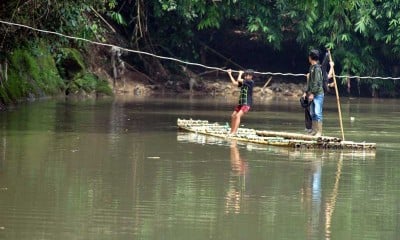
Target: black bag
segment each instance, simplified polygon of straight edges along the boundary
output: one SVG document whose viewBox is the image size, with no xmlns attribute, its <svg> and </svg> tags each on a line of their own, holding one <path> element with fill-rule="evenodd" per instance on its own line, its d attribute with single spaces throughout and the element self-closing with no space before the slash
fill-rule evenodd
<svg viewBox="0 0 400 240">
<path fill-rule="evenodd" d="M 304 108 L 308 108 L 310 105 L 312 101 L 309 101 L 307 96 L 306 98 L 301 97 L 300 100 L 300 105 Z"/>
</svg>

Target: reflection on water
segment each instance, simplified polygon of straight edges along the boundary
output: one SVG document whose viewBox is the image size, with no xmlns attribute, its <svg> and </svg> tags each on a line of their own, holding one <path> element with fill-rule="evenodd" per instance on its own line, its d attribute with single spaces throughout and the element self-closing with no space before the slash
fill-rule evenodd
<svg viewBox="0 0 400 240">
<path fill-rule="evenodd" d="M 400 132 L 392 121 L 400 119 L 395 110 L 399 102 L 371 103 L 360 102 L 350 106 L 344 105 L 344 114 L 351 112 L 355 119 L 351 126 L 344 124 L 350 140 L 367 140 L 371 136 L 377 136 L 378 150 L 374 152 L 310 150 L 285 148 L 244 143 L 178 131 L 175 126 L 177 118 L 198 118 L 222 122 L 230 116 L 231 102 L 214 99 L 161 99 L 123 98 L 114 100 L 78 101 L 55 101 L 37 102 L 0 114 L 0 239 L 244 239 L 395 239 L 399 234 L 400 171 L 399 150 L 394 139 Z M 264 105 L 259 103 L 242 123 L 257 129 L 267 128 L 272 130 L 304 128 L 301 108 L 298 116 L 292 113 L 297 109 L 285 101 L 275 101 Z M 327 101 L 327 132 L 336 133 L 330 118 L 335 110 Z M 370 119 L 368 114 L 372 111 L 377 119 Z M 383 123 L 387 119 L 388 127 Z"/>
<path fill-rule="evenodd" d="M 279 154 L 285 156 L 285 160 L 287 159 L 291 160 L 295 160 L 299 158 L 308 159 L 322 159 L 329 158 L 334 159 L 339 157 L 337 156 L 345 156 L 352 159 L 363 160 L 370 160 L 375 159 L 376 155 L 376 150 L 364 149 L 357 150 L 347 149 L 340 150 L 318 149 L 294 148 L 283 147 L 279 147 L 266 145 L 253 143 L 249 143 L 239 142 L 249 150 Z M 196 133 L 192 132 L 178 131 L 177 134 L 177 142 L 188 142 L 200 144 L 207 144 L 211 145 L 228 146 L 232 140 L 218 137 L 210 136 Z"/>
<path fill-rule="evenodd" d="M 238 214 L 240 211 L 245 192 L 246 182 L 246 177 L 248 173 L 248 166 L 246 160 L 241 157 L 238 149 L 236 140 L 231 140 L 230 151 L 231 174 L 226 195 L 226 213 L 230 213 L 230 212 Z"/>
<path fill-rule="evenodd" d="M 318 233 L 320 228 L 321 218 L 321 198 L 322 194 L 321 190 L 322 160 L 320 159 L 313 159 L 309 165 L 305 169 L 305 176 L 304 185 L 301 190 L 302 198 L 301 200 L 305 207 L 309 213 L 309 218 L 307 221 L 307 234 L 310 239 L 319 239 Z"/>
<path fill-rule="evenodd" d="M 330 192 L 326 200 L 322 199 L 322 161 L 318 159 L 313 160 L 310 165 L 306 168 L 304 185 L 301 190 L 302 198 L 301 200 L 305 208 L 309 213 L 309 218 L 307 221 L 307 233 L 308 239 L 331 239 L 331 226 L 333 214 L 338 195 L 338 193 L 340 182 L 341 172 L 343 161 L 343 154 L 341 153 L 338 161 L 337 162 L 337 167 L 335 176 L 333 189 Z M 323 235 L 321 229 L 325 230 Z"/>
<path fill-rule="evenodd" d="M 343 155 L 341 155 L 339 160 L 337 164 L 337 170 L 336 170 L 334 186 L 329 198 L 326 204 L 325 213 L 326 217 L 325 232 L 325 238 L 327 239 L 331 239 L 331 226 L 333 214 L 335 207 L 337 199 L 339 187 L 339 184 L 342 170 L 343 160 Z"/>
<path fill-rule="evenodd" d="M 339 193 L 340 180 L 342 175 L 343 159 L 358 161 L 375 161 L 375 151 L 333 150 L 294 149 L 260 145 L 249 143 L 241 143 L 248 151 L 263 151 L 268 153 L 272 152 L 280 156 L 276 161 L 283 157 L 285 161 L 297 161 L 301 160 L 304 164 L 303 168 L 304 172 L 303 183 L 299 191 L 299 200 L 306 216 L 305 223 L 305 234 L 304 239 L 332 239 L 332 221 Z M 246 186 L 250 171 L 248 163 L 241 155 L 238 146 L 237 140 L 225 139 L 188 132 L 177 132 L 177 141 L 189 143 L 206 144 L 224 146 L 229 145 L 230 149 L 231 175 L 226 196 L 226 213 L 232 213 L 239 214 L 247 209 L 242 209 L 247 203 L 252 201 L 252 196 L 246 192 Z M 327 184 L 323 185 L 323 169 L 324 163 L 330 165 L 332 173 L 327 172 L 326 174 L 331 174 Z M 274 210 L 272 214 L 277 214 Z"/>
</svg>

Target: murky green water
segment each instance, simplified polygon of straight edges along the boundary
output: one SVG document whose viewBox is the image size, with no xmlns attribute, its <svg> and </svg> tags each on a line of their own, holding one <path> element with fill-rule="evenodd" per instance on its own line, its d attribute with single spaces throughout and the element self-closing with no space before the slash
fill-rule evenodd
<svg viewBox="0 0 400 240">
<path fill-rule="evenodd" d="M 238 143 L 176 131 L 176 118 L 206 119 L 219 122 L 228 121 L 235 100 L 207 98 L 120 98 L 115 100 L 49 101 L 31 103 L 0 114 L 0 239 L 171 239 L 389 239 L 397 239 L 400 234 L 400 150 L 399 145 L 400 100 L 342 99 L 342 113 L 346 140 L 377 142 L 377 152 L 351 152 L 298 150 Z M 255 106 L 242 122 L 246 127 L 301 132 L 304 127 L 303 114 L 297 100 L 255 100 Z M 335 99 L 329 97 L 326 101 L 324 129 L 325 134 L 341 136 Z"/>
</svg>

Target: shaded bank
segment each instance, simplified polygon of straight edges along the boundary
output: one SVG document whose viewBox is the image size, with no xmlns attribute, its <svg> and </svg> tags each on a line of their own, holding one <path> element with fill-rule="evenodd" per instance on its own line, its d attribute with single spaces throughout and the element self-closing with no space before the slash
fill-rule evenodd
<svg viewBox="0 0 400 240">
<path fill-rule="evenodd" d="M 14 104 L 23 101 L 52 96 L 61 95 L 63 94 L 68 95 L 72 94 L 82 96 L 102 94 L 112 95 L 112 92 L 107 81 L 96 76 L 87 69 L 84 59 L 78 50 L 71 48 L 65 48 L 61 49 L 57 52 L 51 52 L 47 43 L 41 42 L 35 42 L 28 46 L 24 46 L 13 50 L 5 55 L 0 63 L 0 103 L 2 108 L 10 104 Z"/>
</svg>

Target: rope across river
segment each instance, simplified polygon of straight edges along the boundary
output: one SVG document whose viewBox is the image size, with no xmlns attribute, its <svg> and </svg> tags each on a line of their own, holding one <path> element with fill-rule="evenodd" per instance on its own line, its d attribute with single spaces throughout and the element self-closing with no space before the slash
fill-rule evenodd
<svg viewBox="0 0 400 240">
<path fill-rule="evenodd" d="M 182 64 L 200 67 L 207 69 L 220 71 L 227 72 L 227 70 L 222 68 L 204 65 L 204 64 L 190 62 L 175 58 L 162 56 L 147 52 L 143 51 L 135 50 L 122 47 L 111 44 L 98 42 L 79 37 L 71 36 L 56 32 L 52 31 L 44 30 L 29 26 L 21 24 L 0 20 L 0 23 L 3 24 L 16 27 L 19 27 L 42 33 L 55 35 L 66 38 L 85 42 L 93 44 L 113 48 L 111 47 L 117 48 L 123 51 L 139 54 L 147 55 L 153 57 L 165 60 L 174 61 Z M 400 77 L 392 77 L 370 76 L 356 76 L 346 75 L 344 76 L 336 75 L 336 78 L 346 78 L 367 79 L 371 79 L 394 80 L 400 80 Z M 305 77 L 307 74 L 299 73 L 292 73 L 270 72 L 261 72 L 255 71 L 255 74 L 277 76 L 286 76 L 301 77 Z M 238 72 L 237 70 L 233 72 Z"/>
</svg>

